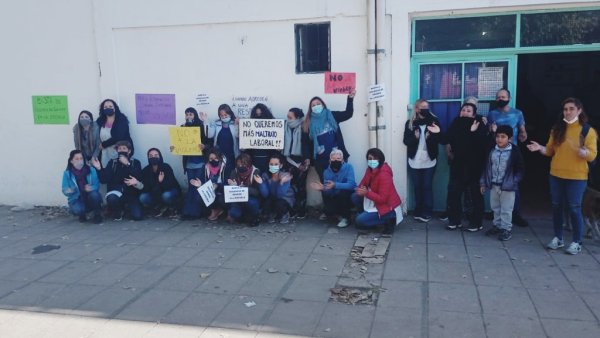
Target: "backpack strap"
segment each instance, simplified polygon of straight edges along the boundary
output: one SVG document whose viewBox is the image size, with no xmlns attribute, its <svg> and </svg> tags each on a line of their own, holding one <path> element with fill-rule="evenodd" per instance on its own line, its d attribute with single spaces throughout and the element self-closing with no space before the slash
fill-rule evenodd
<svg viewBox="0 0 600 338">
<path fill-rule="evenodd" d="M 591 125 L 587 123 L 583 124 L 580 136 L 580 146 L 583 147 L 584 147 L 585 143 L 585 139 L 587 136 L 591 127 Z"/>
</svg>

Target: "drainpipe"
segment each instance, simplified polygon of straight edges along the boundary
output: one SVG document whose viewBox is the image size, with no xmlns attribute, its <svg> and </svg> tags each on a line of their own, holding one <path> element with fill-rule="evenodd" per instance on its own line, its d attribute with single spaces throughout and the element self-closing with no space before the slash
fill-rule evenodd
<svg viewBox="0 0 600 338">
<path fill-rule="evenodd" d="M 385 48 L 387 41 L 386 29 L 385 24 L 386 20 L 385 11 L 385 0 L 376 0 L 376 83 L 380 83 L 388 85 L 385 80 L 388 69 L 388 59 Z M 381 149 L 384 153 L 391 155 L 390 149 L 387 149 L 386 131 L 387 131 L 386 127 L 389 121 L 390 112 L 384 110 L 387 106 L 388 99 L 376 102 L 376 111 L 377 147 Z M 386 94 L 391 95 L 390 89 L 388 86 Z"/>
<path fill-rule="evenodd" d="M 377 61 L 376 57 L 377 43 L 377 32 L 376 9 L 376 4 L 377 0 L 368 0 L 367 17 L 368 31 L 367 50 L 368 80 L 367 85 L 375 84 L 377 80 Z M 368 104 L 368 124 L 369 148 L 377 147 L 377 112 L 376 103 L 374 102 Z"/>
</svg>

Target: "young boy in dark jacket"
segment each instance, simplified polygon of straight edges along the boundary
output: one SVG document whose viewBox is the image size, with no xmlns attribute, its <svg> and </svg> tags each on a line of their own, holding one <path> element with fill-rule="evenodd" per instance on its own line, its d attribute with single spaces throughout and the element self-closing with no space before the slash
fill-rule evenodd
<svg viewBox="0 0 600 338">
<path fill-rule="evenodd" d="M 515 198 L 515 193 L 524 174 L 524 162 L 518 147 L 512 145 L 513 129 L 507 125 L 497 126 L 495 138 L 495 146 L 490 152 L 487 160 L 485 169 L 482 174 L 480 180 L 480 187 L 482 195 L 486 190 L 490 190 L 490 204 L 494 214 L 493 227 L 486 232 L 487 236 L 498 235 L 498 240 L 507 241 L 512 237 L 512 214 Z"/>
</svg>

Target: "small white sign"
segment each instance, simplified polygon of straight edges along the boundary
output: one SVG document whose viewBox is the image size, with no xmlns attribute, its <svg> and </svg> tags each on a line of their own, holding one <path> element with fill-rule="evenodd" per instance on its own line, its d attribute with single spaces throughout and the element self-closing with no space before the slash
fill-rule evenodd
<svg viewBox="0 0 600 338">
<path fill-rule="evenodd" d="M 205 205 L 205 206 L 209 206 L 215 201 L 216 197 L 214 190 L 212 181 L 208 179 L 208 181 L 197 188 L 197 190 L 201 197 Z"/>
<path fill-rule="evenodd" d="M 224 191 L 225 203 L 247 202 L 249 198 L 248 189 L 248 187 L 232 186 L 224 186 Z"/>
<path fill-rule="evenodd" d="M 377 84 L 369 86 L 368 91 L 368 103 L 385 100 L 386 96 L 385 89 L 385 85 L 383 84 Z"/>
<path fill-rule="evenodd" d="M 210 99 L 208 95 L 209 94 L 198 94 L 196 97 L 196 101 L 197 101 L 196 105 L 198 106 L 209 105 L 210 103 Z"/>
</svg>

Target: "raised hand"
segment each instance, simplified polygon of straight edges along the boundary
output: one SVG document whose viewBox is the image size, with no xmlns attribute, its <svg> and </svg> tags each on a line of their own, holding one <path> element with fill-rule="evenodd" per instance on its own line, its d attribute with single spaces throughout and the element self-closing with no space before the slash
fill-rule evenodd
<svg viewBox="0 0 600 338">
<path fill-rule="evenodd" d="M 123 155 L 119 155 L 119 162 L 123 164 L 124 165 L 128 166 L 130 163 L 128 157 Z"/>
<path fill-rule="evenodd" d="M 471 132 L 475 132 L 478 128 L 480 124 L 480 122 L 476 120 L 474 120 L 474 121 L 470 128 Z"/>
<path fill-rule="evenodd" d="M 232 185 L 236 186 L 238 185 L 236 181 L 233 179 L 228 179 L 228 185 Z"/>
<path fill-rule="evenodd" d="M 201 121 L 206 122 L 208 118 L 207 119 L 207 114 L 204 112 L 199 112 L 199 117 Z"/>
<path fill-rule="evenodd" d="M 542 146 L 538 143 L 534 141 L 530 141 L 530 144 L 527 145 L 527 148 L 532 152 L 540 151 L 542 148 Z"/>
<path fill-rule="evenodd" d="M 421 138 L 420 137 L 420 130 L 421 129 L 417 128 L 414 130 L 414 134 L 417 139 Z"/>
<path fill-rule="evenodd" d="M 283 173 L 285 174 L 280 175 L 280 180 L 281 184 L 283 184 L 288 182 L 292 180 L 292 175 L 288 173 Z"/>
<path fill-rule="evenodd" d="M 139 182 L 136 178 L 130 175 L 129 178 L 125 178 L 124 181 L 124 183 L 128 186 L 134 186 L 138 184 Z"/>
<path fill-rule="evenodd" d="M 91 159 L 91 162 L 92 166 L 98 170 L 102 169 L 101 168 L 101 165 L 98 159 L 94 157 L 94 158 Z"/>
<path fill-rule="evenodd" d="M 195 186 L 196 187 L 200 187 L 202 184 L 201 180 L 197 178 L 194 178 L 189 181 L 191 185 Z"/>
<path fill-rule="evenodd" d="M 354 98 L 356 93 L 356 91 L 354 88 L 348 95 L 349 98 Z"/>
<path fill-rule="evenodd" d="M 263 182 L 263 180 L 260 175 L 257 174 L 255 175 L 254 176 L 255 181 L 259 184 L 262 184 Z"/>
<path fill-rule="evenodd" d="M 175 150 L 175 146 L 171 145 L 169 149 L 171 153 L 172 152 Z"/>
<path fill-rule="evenodd" d="M 160 183 L 162 183 L 164 179 L 165 176 L 163 171 L 160 171 L 158 177 L 159 184 Z"/>
<path fill-rule="evenodd" d="M 432 125 L 426 127 L 429 132 L 432 133 L 439 133 L 441 131 L 439 126 L 434 123 L 430 124 Z"/>
</svg>

